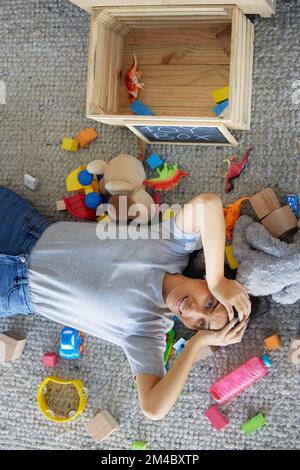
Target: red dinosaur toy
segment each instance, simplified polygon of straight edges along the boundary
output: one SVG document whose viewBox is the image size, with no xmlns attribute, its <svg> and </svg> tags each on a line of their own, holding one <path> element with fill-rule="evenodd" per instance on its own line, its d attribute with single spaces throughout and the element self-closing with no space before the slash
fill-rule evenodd
<svg viewBox="0 0 300 470">
<path fill-rule="evenodd" d="M 247 150 L 243 158 L 240 162 L 237 161 L 237 157 L 238 156 L 234 155 L 229 159 L 225 160 L 224 161 L 228 163 L 228 170 L 225 175 L 226 180 L 226 184 L 225 193 L 228 193 L 234 189 L 234 187 L 232 181 L 233 180 L 239 176 L 245 167 L 248 162 L 252 149 L 252 145 L 250 145 L 250 146 Z"/>
<path fill-rule="evenodd" d="M 137 70 L 137 59 L 135 55 L 133 54 L 134 61 L 133 63 L 127 72 L 125 76 L 125 81 L 129 94 L 129 98 L 131 102 L 134 102 L 138 97 L 139 89 L 144 89 L 144 84 L 139 82 L 139 80 L 142 76 L 141 72 Z"/>
</svg>

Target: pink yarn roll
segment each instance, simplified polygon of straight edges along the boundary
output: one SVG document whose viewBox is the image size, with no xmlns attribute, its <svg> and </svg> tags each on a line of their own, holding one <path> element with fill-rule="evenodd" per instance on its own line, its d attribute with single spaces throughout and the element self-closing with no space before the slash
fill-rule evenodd
<svg viewBox="0 0 300 470">
<path fill-rule="evenodd" d="M 268 373 L 268 369 L 272 364 L 268 356 L 264 355 L 261 357 L 256 356 L 251 358 L 239 367 L 215 383 L 210 387 L 210 391 L 215 400 L 220 404 L 223 404 L 239 394 L 248 387 L 255 383 Z"/>
</svg>

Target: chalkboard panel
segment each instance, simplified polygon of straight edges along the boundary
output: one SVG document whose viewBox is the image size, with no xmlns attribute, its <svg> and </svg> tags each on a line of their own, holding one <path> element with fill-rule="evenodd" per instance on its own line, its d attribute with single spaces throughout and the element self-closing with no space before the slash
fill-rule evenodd
<svg viewBox="0 0 300 470">
<path fill-rule="evenodd" d="M 132 124 L 126 126 L 147 143 L 158 144 L 179 144 L 184 145 L 188 144 L 199 145 L 237 145 L 237 142 L 223 124 L 213 125 L 208 124 L 202 125 L 190 125 L 186 126 L 172 125 L 150 125 Z"/>
</svg>

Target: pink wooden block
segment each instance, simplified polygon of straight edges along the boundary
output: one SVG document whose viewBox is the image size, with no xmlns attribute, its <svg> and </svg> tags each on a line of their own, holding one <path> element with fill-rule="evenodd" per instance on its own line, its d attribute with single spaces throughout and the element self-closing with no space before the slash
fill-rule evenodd
<svg viewBox="0 0 300 470">
<path fill-rule="evenodd" d="M 211 423 L 216 429 L 218 431 L 219 431 L 225 427 L 229 422 L 229 420 L 224 416 L 221 413 L 216 405 L 213 405 L 204 413 Z"/>
<path fill-rule="evenodd" d="M 54 367 L 58 364 L 59 360 L 59 358 L 57 354 L 55 353 L 50 353 L 48 352 L 44 354 L 42 358 L 42 363 L 44 367 Z"/>
</svg>

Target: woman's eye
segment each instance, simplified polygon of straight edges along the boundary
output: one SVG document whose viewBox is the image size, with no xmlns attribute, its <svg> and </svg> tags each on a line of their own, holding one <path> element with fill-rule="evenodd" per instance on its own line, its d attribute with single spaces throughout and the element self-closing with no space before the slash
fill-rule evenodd
<svg viewBox="0 0 300 470">
<path fill-rule="evenodd" d="M 198 325 L 199 330 L 200 329 L 203 329 L 205 326 L 205 324 L 204 320 L 201 320 Z"/>
<path fill-rule="evenodd" d="M 205 307 L 209 309 L 213 306 L 213 299 L 210 299 L 207 303 Z"/>
</svg>

